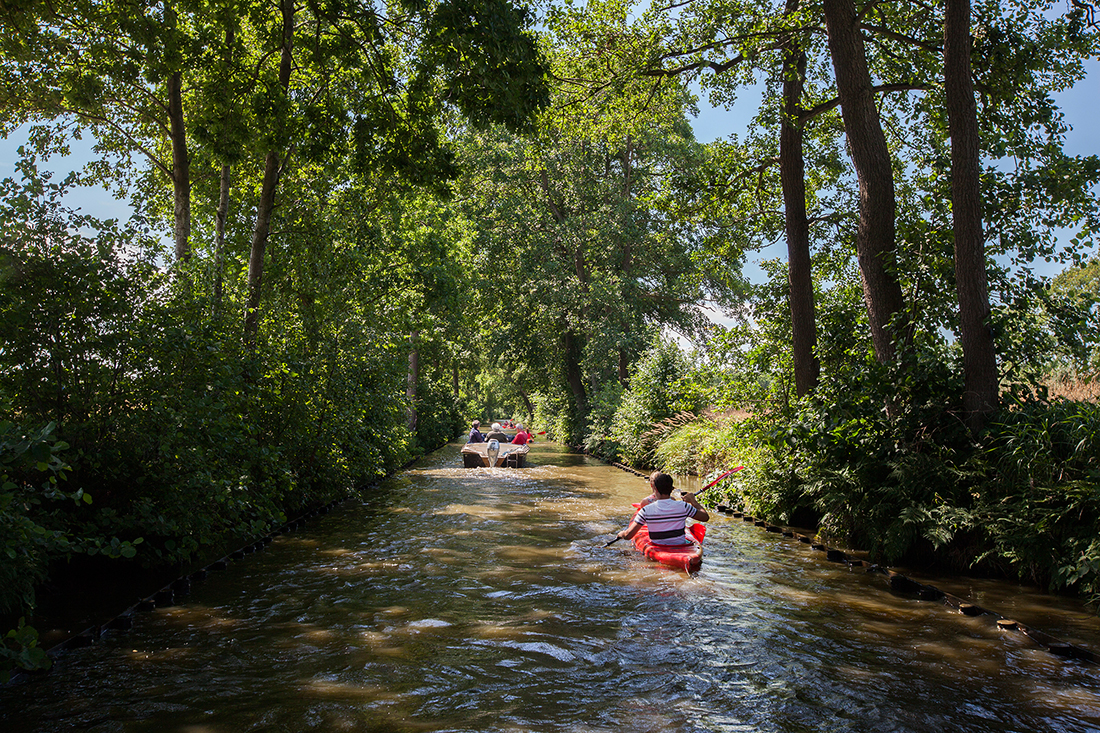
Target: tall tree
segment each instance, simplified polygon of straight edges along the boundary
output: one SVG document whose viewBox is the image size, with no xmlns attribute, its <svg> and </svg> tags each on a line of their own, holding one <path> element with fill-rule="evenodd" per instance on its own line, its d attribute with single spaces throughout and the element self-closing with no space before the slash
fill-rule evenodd
<svg viewBox="0 0 1100 733">
<path fill-rule="evenodd" d="M 529 31 L 527 15 L 506 0 L 450 0 L 405 11 L 399 7 L 384 9 L 362 3 L 305 4 L 299 8 L 294 0 L 281 0 L 278 20 L 266 36 L 275 40 L 269 52 L 280 59 L 276 73 L 269 76 L 265 121 L 269 125 L 263 179 L 250 255 L 244 339 L 253 344 L 258 334 L 266 248 L 281 175 L 296 156 L 312 160 L 349 154 L 361 170 L 395 178 L 395 183 L 441 188 L 456 173 L 448 144 L 440 138 L 439 126 L 445 110 L 453 109 L 485 125 L 496 122 L 518 129 L 531 127 L 531 119 L 547 98 L 544 62 Z"/>
<path fill-rule="evenodd" d="M 999 401 L 999 383 L 991 324 L 981 206 L 979 129 L 971 69 L 971 0 L 946 0 L 944 30 L 944 84 L 951 149 L 951 181 L 956 283 L 959 305 L 959 331 L 964 363 L 965 391 L 963 401 L 970 427 L 976 431 L 981 428 L 989 414 L 995 410 Z"/>
<path fill-rule="evenodd" d="M 0 37 L 0 86 L 5 89 L 0 107 L 8 125 L 31 122 L 53 126 L 51 137 L 80 134 L 81 127 L 94 133 L 100 153 L 128 161 L 131 155 L 141 156 L 173 186 L 173 247 L 175 260 L 187 260 L 191 254 L 191 183 L 187 125 L 185 119 L 185 68 L 194 65 L 202 50 L 197 30 L 210 20 L 207 6 L 152 0 L 98 3 L 77 1 L 0 7 L 5 26 L 15 30 Z M 105 164 L 92 164 L 89 179 L 114 185 L 120 182 Z"/>
<path fill-rule="evenodd" d="M 716 98 L 733 101 L 739 87 L 753 83 L 755 73 L 762 72 L 769 86 L 755 125 L 715 195 L 732 202 L 735 190 L 742 206 L 757 208 L 752 227 L 744 227 L 746 239 L 761 246 L 779 235 L 773 226 L 781 222 L 774 216 L 759 216 L 760 211 L 780 206 L 780 202 L 772 202 L 770 186 L 757 183 L 766 179 L 770 185 L 776 176 L 782 199 L 782 225 L 788 249 L 788 281 L 792 356 L 796 391 L 805 395 L 816 385 L 820 369 L 815 350 L 817 338 L 814 289 L 811 265 L 811 227 L 807 198 L 817 196 L 816 188 L 826 185 L 819 171 L 813 172 L 815 191 L 807 191 L 804 144 L 806 127 L 831 112 L 830 104 L 817 104 L 815 109 L 805 109 L 808 54 L 820 20 L 816 6 L 789 0 L 781 13 L 765 3 L 718 0 L 714 2 L 694 2 L 674 11 L 662 6 L 650 10 L 646 22 L 659 29 L 671 24 L 671 14 L 677 15 L 674 32 L 657 44 L 642 73 L 652 77 L 679 76 L 698 79 Z M 780 93 L 772 94 L 772 86 L 780 87 Z M 774 134 L 777 140 L 765 139 Z"/>
<path fill-rule="evenodd" d="M 254 346 L 260 322 L 260 306 L 266 250 L 279 180 L 283 167 L 293 155 L 293 144 L 286 141 L 287 121 L 281 113 L 270 116 L 269 122 L 274 127 L 264 161 L 263 175 L 248 263 L 247 296 L 244 321 L 244 340 L 250 347 Z M 290 96 L 290 86 L 294 60 L 295 21 L 296 9 L 294 0 L 280 0 L 279 7 L 281 22 L 277 27 L 279 31 L 275 36 L 278 40 L 277 48 L 279 60 L 277 76 L 272 85 L 270 104 L 276 109 L 287 110 Z"/>
<path fill-rule="evenodd" d="M 803 141 L 802 98 L 807 65 L 807 60 L 801 37 L 793 33 L 788 37 L 783 53 L 783 107 L 780 126 L 780 174 L 783 194 L 785 226 L 788 252 L 788 275 L 792 333 L 792 354 L 796 391 L 801 396 L 808 394 L 817 383 L 820 367 L 816 353 L 816 322 L 810 248 L 810 227 L 807 215 Z M 789 17 L 798 12 L 800 0 L 787 0 L 786 12 Z"/>
<path fill-rule="evenodd" d="M 856 237 L 856 245 L 875 354 L 880 362 L 889 363 L 895 359 L 897 342 L 906 343 L 910 340 L 910 327 L 898 275 L 895 233 L 895 195 L 892 162 L 881 123 L 858 14 L 851 0 L 822 0 L 836 82 L 849 149 L 859 182 L 859 220 Z"/>
</svg>

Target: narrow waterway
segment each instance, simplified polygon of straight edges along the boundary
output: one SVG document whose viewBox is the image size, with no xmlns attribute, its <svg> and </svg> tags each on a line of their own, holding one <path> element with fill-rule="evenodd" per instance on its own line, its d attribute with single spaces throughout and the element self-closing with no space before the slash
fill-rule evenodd
<svg viewBox="0 0 1100 733">
<path fill-rule="evenodd" d="M 640 478 L 544 442 L 534 446 L 526 469 L 462 469 L 457 446 L 448 446 L 387 483 L 367 502 L 350 502 L 195 585 L 181 604 L 140 615 L 133 631 L 112 632 L 93 646 L 64 654 L 50 675 L 0 689 L 0 731 L 133 731 L 203 733 L 330 731 L 397 732 L 438 731 L 816 731 L 1100 731 L 1100 667 L 1055 657 L 1019 633 L 1000 631 L 989 617 L 968 617 L 940 604 L 891 593 L 881 576 L 829 562 L 805 545 L 721 514 L 710 522 L 702 571 L 692 576 L 649 563 L 624 543 L 603 547 L 647 488 Z M 1012 585 L 955 580 L 987 607 L 1098 650 L 1100 627 L 1083 609 Z"/>
</svg>

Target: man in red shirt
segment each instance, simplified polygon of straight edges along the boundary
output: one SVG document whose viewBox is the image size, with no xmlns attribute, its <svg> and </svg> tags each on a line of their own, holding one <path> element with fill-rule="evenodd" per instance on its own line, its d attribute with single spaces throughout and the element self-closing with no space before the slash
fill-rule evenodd
<svg viewBox="0 0 1100 733">
<path fill-rule="evenodd" d="M 518 425 L 518 431 L 512 440 L 512 444 L 525 445 L 530 441 L 532 436 L 526 430 L 522 424 Z"/>
</svg>

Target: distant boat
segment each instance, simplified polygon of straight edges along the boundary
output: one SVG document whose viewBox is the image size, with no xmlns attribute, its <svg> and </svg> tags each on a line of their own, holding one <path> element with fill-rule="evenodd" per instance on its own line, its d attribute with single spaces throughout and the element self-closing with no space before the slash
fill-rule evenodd
<svg viewBox="0 0 1100 733">
<path fill-rule="evenodd" d="M 467 443 L 461 450 L 464 468 L 484 467 L 507 467 L 520 468 L 524 467 L 529 449 L 527 445 L 519 445 L 492 440 L 484 443 Z"/>
</svg>

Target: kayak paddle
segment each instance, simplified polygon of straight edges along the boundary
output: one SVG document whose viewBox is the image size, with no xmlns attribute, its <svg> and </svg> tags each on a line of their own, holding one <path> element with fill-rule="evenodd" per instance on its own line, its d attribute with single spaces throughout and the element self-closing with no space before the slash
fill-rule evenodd
<svg viewBox="0 0 1100 733">
<path fill-rule="evenodd" d="M 731 470 L 725 472 L 694 494 L 697 496 L 701 494 L 721 481 L 731 475 L 744 469 L 744 466 L 739 466 Z"/>
</svg>

